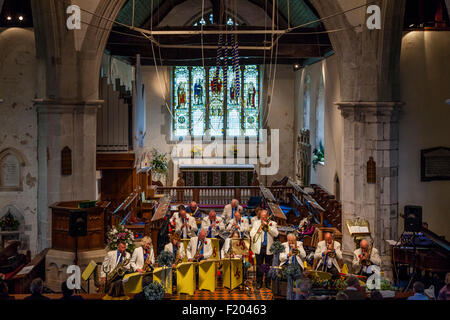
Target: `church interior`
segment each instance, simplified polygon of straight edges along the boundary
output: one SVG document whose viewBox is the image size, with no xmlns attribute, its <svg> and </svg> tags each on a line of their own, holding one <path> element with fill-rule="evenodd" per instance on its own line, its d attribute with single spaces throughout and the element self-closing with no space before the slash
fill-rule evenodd
<svg viewBox="0 0 450 320">
<path fill-rule="evenodd" d="M 0 0 L 0 299 L 53 300 L 57 299 L 112 300 L 450 300 L 450 125 L 450 0 Z"/>
</svg>

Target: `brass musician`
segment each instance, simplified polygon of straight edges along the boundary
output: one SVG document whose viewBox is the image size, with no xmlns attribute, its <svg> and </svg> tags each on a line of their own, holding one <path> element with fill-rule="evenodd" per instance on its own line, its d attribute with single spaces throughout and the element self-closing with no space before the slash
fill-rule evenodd
<svg viewBox="0 0 450 320">
<path fill-rule="evenodd" d="M 205 259 L 209 259 L 213 253 L 211 242 L 209 239 L 206 239 L 206 229 L 201 229 L 197 237 L 192 237 L 189 242 L 187 248 L 187 256 L 189 261 L 195 261 L 197 262 Z"/>
<path fill-rule="evenodd" d="M 171 241 L 165 245 L 164 250 L 165 251 L 172 253 L 174 257 L 174 262 L 171 266 L 175 269 L 178 264 L 178 263 L 183 262 L 182 261 L 185 256 L 185 251 L 183 243 L 180 241 L 180 237 L 178 233 L 174 233 L 170 235 L 170 239 Z"/>
<path fill-rule="evenodd" d="M 101 267 L 100 273 L 101 277 L 101 283 L 107 288 L 111 282 L 117 280 L 131 269 L 130 262 L 131 258 L 129 253 L 126 250 L 126 243 L 123 241 L 119 241 L 117 250 L 113 250 L 109 251 L 105 257 Z"/>
<path fill-rule="evenodd" d="M 366 239 L 360 240 L 360 248 L 356 249 L 353 254 L 353 272 L 364 276 L 368 276 L 373 273 L 371 266 L 374 265 L 381 266 L 381 260 L 377 249 L 370 245 Z"/>
<path fill-rule="evenodd" d="M 324 233 L 324 240 L 320 241 L 317 246 L 314 256 L 315 260 L 318 261 L 316 269 L 334 274 L 338 274 L 340 271 L 340 267 L 338 261 L 342 259 L 341 246 L 339 242 L 335 241 L 333 235 L 329 232 Z"/>
<path fill-rule="evenodd" d="M 304 249 L 301 241 L 297 241 L 297 236 L 293 233 L 289 233 L 287 236 L 287 242 L 283 243 L 284 248 L 284 252 L 280 253 L 280 266 L 291 264 L 297 264 L 302 269 L 304 269 L 304 264 L 303 262 L 306 256 L 306 253 Z"/>
</svg>

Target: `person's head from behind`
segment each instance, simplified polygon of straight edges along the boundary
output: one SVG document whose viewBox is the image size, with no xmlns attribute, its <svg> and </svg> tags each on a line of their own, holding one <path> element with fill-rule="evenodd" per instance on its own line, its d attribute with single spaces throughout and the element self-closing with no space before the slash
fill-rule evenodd
<svg viewBox="0 0 450 320">
<path fill-rule="evenodd" d="M 38 295 L 42 294 L 43 288 L 43 282 L 41 278 L 37 278 L 33 280 L 30 285 L 30 290 L 31 294 L 36 295 L 36 294 Z"/>
<path fill-rule="evenodd" d="M 423 294 L 425 289 L 424 284 L 422 282 L 418 281 L 414 283 L 413 288 L 414 293 L 418 293 Z"/>
<path fill-rule="evenodd" d="M 372 290 L 370 294 L 370 299 L 373 300 L 383 300 L 383 296 L 381 295 L 380 291 L 376 290 Z"/>
<path fill-rule="evenodd" d="M 301 293 L 305 294 L 309 294 L 312 287 L 312 285 L 311 280 L 307 279 L 302 279 L 299 284 L 299 288 Z"/>
<path fill-rule="evenodd" d="M 8 287 L 6 282 L 2 280 L 0 280 L 0 296 L 7 296 L 8 294 Z"/>
<path fill-rule="evenodd" d="M 341 291 L 339 292 L 338 292 L 336 296 L 336 300 L 348 300 L 348 296 L 345 292 Z"/>
<path fill-rule="evenodd" d="M 142 280 L 142 288 L 144 288 L 151 284 L 153 281 L 152 276 L 145 276 Z"/>
<path fill-rule="evenodd" d="M 108 294 L 112 297 L 121 297 L 125 295 L 123 285 L 122 280 L 118 280 L 112 283 Z"/>
<path fill-rule="evenodd" d="M 357 277 L 352 275 L 353 276 L 351 276 L 346 280 L 347 286 L 347 287 L 351 287 L 358 288 L 359 284 L 359 281 Z"/>
<path fill-rule="evenodd" d="M 63 281 L 65 282 L 62 282 L 61 286 L 61 290 L 64 297 L 69 297 L 73 295 L 74 294 L 74 290 L 73 289 L 69 289 L 67 285 L 67 281 Z"/>
</svg>

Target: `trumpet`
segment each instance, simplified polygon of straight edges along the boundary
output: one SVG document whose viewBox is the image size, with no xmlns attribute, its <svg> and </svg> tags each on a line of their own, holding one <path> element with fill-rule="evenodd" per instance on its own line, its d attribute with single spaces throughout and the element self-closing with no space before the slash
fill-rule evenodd
<svg viewBox="0 0 450 320">
<path fill-rule="evenodd" d="M 372 262 L 370 260 L 372 249 L 372 247 L 370 247 L 370 248 L 367 255 L 367 259 L 361 260 L 361 265 L 363 266 L 367 266 L 365 267 L 372 265 Z"/>
<path fill-rule="evenodd" d="M 261 231 L 268 232 L 269 232 L 269 224 L 272 220 L 271 219 L 272 215 L 271 217 L 270 215 L 267 221 L 267 224 L 264 225 L 261 220 L 261 224 L 258 230 L 254 240 L 253 242 L 257 242 L 258 241 L 260 236 L 261 236 Z"/>
<path fill-rule="evenodd" d="M 336 252 L 334 250 L 334 239 L 333 242 L 326 248 L 329 250 L 331 250 L 331 252 L 327 253 L 327 256 L 330 258 L 335 258 L 336 256 Z"/>
<path fill-rule="evenodd" d="M 292 249 L 292 254 L 295 255 L 299 255 L 299 253 L 300 253 L 298 248 L 296 247 Z"/>
</svg>

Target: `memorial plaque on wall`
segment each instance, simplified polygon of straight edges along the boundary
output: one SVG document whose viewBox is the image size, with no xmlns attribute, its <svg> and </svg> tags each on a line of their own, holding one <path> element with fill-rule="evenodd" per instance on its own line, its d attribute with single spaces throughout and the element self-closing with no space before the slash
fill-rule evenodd
<svg viewBox="0 0 450 320">
<path fill-rule="evenodd" d="M 446 180 L 450 180 L 450 148 L 440 147 L 422 150 L 421 151 L 421 181 Z"/>
<path fill-rule="evenodd" d="M 21 165 L 19 161 L 16 156 L 12 154 L 8 154 L 1 160 L 0 165 L 0 190 L 7 191 L 20 191 L 22 188 L 20 167 Z"/>
</svg>

